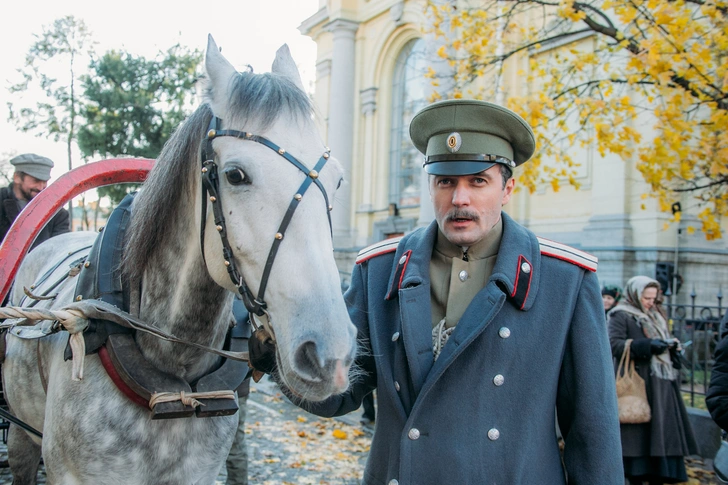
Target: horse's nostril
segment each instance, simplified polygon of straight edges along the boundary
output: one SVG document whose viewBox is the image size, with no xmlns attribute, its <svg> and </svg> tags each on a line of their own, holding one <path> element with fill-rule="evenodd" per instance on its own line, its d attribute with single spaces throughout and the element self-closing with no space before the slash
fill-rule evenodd
<svg viewBox="0 0 728 485">
<path fill-rule="evenodd" d="M 321 380 L 324 376 L 324 363 L 322 362 L 314 342 L 309 341 L 302 344 L 295 353 L 294 363 L 297 371 L 303 375 L 308 377 L 312 380 Z"/>
</svg>

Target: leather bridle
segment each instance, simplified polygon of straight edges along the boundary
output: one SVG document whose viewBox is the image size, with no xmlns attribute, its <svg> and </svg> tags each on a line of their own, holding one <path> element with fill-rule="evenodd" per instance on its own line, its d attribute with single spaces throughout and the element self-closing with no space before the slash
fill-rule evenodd
<svg viewBox="0 0 728 485">
<path fill-rule="evenodd" d="M 326 206 L 331 233 L 333 238 L 333 231 L 330 211 L 332 210 L 326 190 L 318 178 L 320 172 L 330 157 L 330 150 L 327 148 L 314 167 L 310 169 L 282 148 L 264 137 L 248 132 L 220 129 L 223 120 L 213 115 L 208 127 L 201 154 L 202 174 L 201 247 L 204 261 L 204 241 L 208 199 L 212 204 L 216 228 L 222 241 L 224 262 L 231 280 L 238 290 L 244 303 L 250 314 L 259 317 L 273 338 L 273 331 L 269 324 L 270 318 L 264 296 L 275 257 L 291 220 L 304 195 L 313 182 L 322 192 Z M 254 296 L 243 276 L 237 269 L 234 256 L 228 238 L 222 202 L 220 197 L 218 167 L 214 160 L 215 156 L 212 144 L 214 138 L 229 136 L 258 143 L 267 147 L 274 151 L 304 173 L 306 177 L 291 201 L 275 236 L 266 261 L 257 296 Z M 257 328 L 253 318 L 250 322 Z"/>
</svg>

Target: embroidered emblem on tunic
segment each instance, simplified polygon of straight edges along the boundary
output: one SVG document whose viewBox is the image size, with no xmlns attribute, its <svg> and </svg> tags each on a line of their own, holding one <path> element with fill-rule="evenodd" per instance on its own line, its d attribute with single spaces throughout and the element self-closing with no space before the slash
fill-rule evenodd
<svg viewBox="0 0 728 485">
<path fill-rule="evenodd" d="M 455 328 L 455 326 L 449 328 L 445 328 L 446 319 L 444 318 L 433 328 L 432 332 L 433 352 L 435 362 L 440 354 L 444 346 L 450 337 Z"/>
</svg>

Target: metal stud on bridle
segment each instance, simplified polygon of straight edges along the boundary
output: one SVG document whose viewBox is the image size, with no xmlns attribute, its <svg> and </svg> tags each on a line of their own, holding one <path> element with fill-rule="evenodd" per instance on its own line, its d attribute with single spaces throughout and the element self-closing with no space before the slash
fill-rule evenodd
<svg viewBox="0 0 728 485">
<path fill-rule="evenodd" d="M 251 314 L 264 318 L 264 323 L 268 320 L 267 307 L 264 297 L 270 273 L 280 244 L 284 238 L 285 232 L 302 198 L 312 183 L 320 189 L 323 195 L 331 232 L 333 237 L 332 221 L 330 213 L 331 207 L 326 190 L 318 178 L 320 172 L 330 157 L 330 150 L 327 148 L 314 167 L 310 169 L 282 148 L 264 137 L 241 131 L 219 129 L 222 123 L 220 118 L 213 116 L 209 125 L 201 154 L 202 194 L 201 233 L 201 246 L 204 260 L 204 238 L 208 199 L 212 205 L 215 225 L 222 242 L 224 263 L 232 282 L 237 288 L 246 307 Z M 225 219 L 219 189 L 218 167 L 214 160 L 213 139 L 223 136 L 229 136 L 259 143 L 269 148 L 300 170 L 306 177 L 294 195 L 276 233 L 264 267 L 257 297 L 253 295 L 243 276 L 237 269 L 232 249 L 228 240 Z"/>
</svg>

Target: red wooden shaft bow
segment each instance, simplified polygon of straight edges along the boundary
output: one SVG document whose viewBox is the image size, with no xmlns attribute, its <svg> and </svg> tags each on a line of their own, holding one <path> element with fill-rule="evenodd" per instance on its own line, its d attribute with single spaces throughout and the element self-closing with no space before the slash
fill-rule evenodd
<svg viewBox="0 0 728 485">
<path fill-rule="evenodd" d="M 145 180 L 154 163 L 152 159 L 109 159 L 87 164 L 66 173 L 33 198 L 17 217 L 0 245 L 0 303 L 9 291 L 21 263 L 38 234 L 63 205 L 76 196 L 93 188 L 120 183 L 140 183 Z"/>
</svg>

